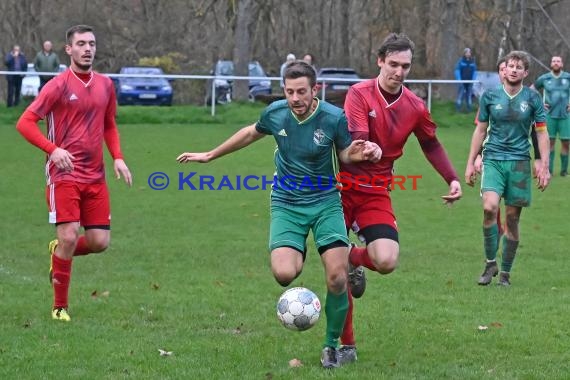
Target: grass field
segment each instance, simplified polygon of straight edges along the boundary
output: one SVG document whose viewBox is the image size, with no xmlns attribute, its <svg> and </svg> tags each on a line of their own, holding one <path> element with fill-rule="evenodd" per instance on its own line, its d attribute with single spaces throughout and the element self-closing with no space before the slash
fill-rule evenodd
<svg viewBox="0 0 570 380">
<path fill-rule="evenodd" d="M 392 194 L 401 234 L 401 263 L 396 273 L 382 277 L 368 271 L 368 288 L 363 298 L 355 301 L 359 362 L 333 371 L 322 370 L 319 361 L 325 318 L 315 328 L 299 334 L 280 327 L 275 314 L 275 302 L 283 290 L 272 278 L 267 252 L 269 191 L 203 191 L 177 190 L 178 173 L 219 176 L 272 175 L 274 142 L 268 137 L 251 147 L 207 165 L 178 165 L 174 158 L 183 151 L 208 149 L 257 117 L 261 106 L 236 104 L 219 109 L 214 119 L 206 108 L 181 107 L 163 108 L 120 108 L 119 121 L 124 154 L 135 178 L 132 189 L 110 178 L 113 217 L 112 244 L 105 254 L 80 257 L 74 263 L 70 299 L 71 324 L 55 322 L 49 317 L 52 294 L 48 281 L 47 243 L 55 235 L 48 223 L 44 196 L 43 155 L 19 136 L 13 127 L 22 109 L 0 109 L 0 191 L 1 197 L 0 248 L 0 379 L 463 379 L 570 379 L 570 277 L 568 273 L 568 195 L 570 179 L 555 177 L 545 193 L 534 192 L 533 207 L 522 212 L 521 243 L 512 274 L 512 287 L 506 289 L 495 286 L 479 287 L 475 283 L 483 267 L 481 209 L 477 189 L 464 188 L 464 198 L 450 209 L 438 199 L 448 188 L 423 157 L 415 138 L 410 138 L 405 155 L 397 164 L 398 175 L 422 175 L 416 190 L 395 190 Z M 441 139 L 462 178 L 474 115 L 454 115 L 452 104 L 436 104 L 433 111 Z M 324 275 L 315 248 L 311 245 L 304 273 L 292 284 L 310 287 L 325 301 Z M 161 191 L 152 190 L 147 182 L 151 173 L 160 171 L 171 177 L 170 187 Z M 304 366 L 289 369 L 288 361 L 296 357 Z M 173 352 L 172 356 L 159 356 L 159 349 Z"/>
</svg>

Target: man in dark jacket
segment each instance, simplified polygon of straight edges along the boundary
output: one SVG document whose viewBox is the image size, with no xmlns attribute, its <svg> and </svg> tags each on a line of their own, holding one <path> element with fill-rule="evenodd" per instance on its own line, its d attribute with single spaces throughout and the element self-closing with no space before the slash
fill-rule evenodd
<svg viewBox="0 0 570 380">
<path fill-rule="evenodd" d="M 472 56 L 470 48 L 465 48 L 463 56 L 458 61 L 455 68 L 455 80 L 475 80 L 477 68 L 474 58 Z M 465 100 L 467 111 L 471 113 L 472 107 L 473 83 L 459 83 L 458 96 L 456 102 L 456 108 L 457 112 L 461 112 L 463 100 Z"/>
<path fill-rule="evenodd" d="M 37 53 L 34 62 L 34 67 L 37 72 L 58 72 L 60 62 L 57 54 L 52 51 L 52 45 L 51 41 L 45 41 L 43 44 L 43 49 Z M 43 87 L 54 76 L 40 76 L 40 83 L 39 92 Z"/>
<path fill-rule="evenodd" d="M 27 61 L 23 53 L 20 52 L 20 48 L 18 45 L 14 45 L 13 49 L 6 55 L 5 62 L 8 71 L 27 71 Z M 7 101 L 7 107 L 17 106 L 19 104 L 21 89 L 23 75 L 7 75 L 8 88 Z"/>
</svg>

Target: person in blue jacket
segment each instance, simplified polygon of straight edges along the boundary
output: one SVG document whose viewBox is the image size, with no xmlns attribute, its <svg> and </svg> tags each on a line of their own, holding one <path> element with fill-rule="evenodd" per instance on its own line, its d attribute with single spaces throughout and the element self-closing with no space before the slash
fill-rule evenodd
<svg viewBox="0 0 570 380">
<path fill-rule="evenodd" d="M 476 80 L 476 75 L 477 67 L 470 48 L 465 48 L 463 56 L 458 61 L 455 67 L 455 80 Z M 467 112 L 471 112 L 472 110 L 473 83 L 459 83 L 458 94 L 456 102 L 456 108 L 457 112 L 461 111 L 464 100 L 465 101 Z"/>
</svg>

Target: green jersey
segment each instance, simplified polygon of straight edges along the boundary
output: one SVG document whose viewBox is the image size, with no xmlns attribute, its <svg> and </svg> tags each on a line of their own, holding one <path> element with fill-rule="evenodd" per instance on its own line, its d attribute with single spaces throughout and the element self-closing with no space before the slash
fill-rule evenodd
<svg viewBox="0 0 570 380">
<path fill-rule="evenodd" d="M 551 72 L 541 75 L 536 81 L 534 85 L 536 89 L 540 91 L 543 90 L 544 96 L 544 103 L 549 105 L 548 115 L 554 119 L 564 119 L 568 118 L 567 106 L 568 106 L 570 99 L 570 73 L 563 71 L 557 76 L 556 76 Z"/>
<path fill-rule="evenodd" d="M 479 122 L 489 122 L 488 132 L 484 144 L 483 155 L 485 159 L 498 160 L 530 160 L 530 143 L 529 139 L 531 130 L 534 124 L 537 130 L 545 129 L 545 121 L 546 117 L 540 95 L 535 91 L 523 86 L 515 96 L 508 95 L 502 86 L 484 92 L 480 101 Z"/>
<path fill-rule="evenodd" d="M 300 122 L 290 109 L 286 100 L 275 101 L 263 111 L 256 125 L 256 130 L 260 133 L 271 135 L 276 139 L 277 147 L 274 160 L 276 167 L 271 200 L 280 204 L 309 205 L 323 201 L 327 197 L 339 197 L 336 178 L 337 159 L 336 150 L 342 151 L 351 144 L 351 137 L 348 131 L 347 122 L 343 110 L 323 101 L 319 101 L 316 110 L 306 119 Z"/>
</svg>

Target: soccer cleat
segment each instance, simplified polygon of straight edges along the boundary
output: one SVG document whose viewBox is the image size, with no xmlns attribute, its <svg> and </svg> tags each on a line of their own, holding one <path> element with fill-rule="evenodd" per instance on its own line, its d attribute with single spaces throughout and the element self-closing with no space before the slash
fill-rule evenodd
<svg viewBox="0 0 570 380">
<path fill-rule="evenodd" d="M 364 294 L 366 287 L 366 280 L 365 271 L 363 266 L 354 267 L 349 260 L 349 266 L 348 279 L 351 292 L 353 298 L 360 298 Z M 351 249 L 356 245 L 351 244 Z"/>
<path fill-rule="evenodd" d="M 323 368 L 328 368 L 326 369 L 340 367 L 340 362 L 339 364 L 337 353 L 337 349 L 333 347 L 329 347 L 327 346 L 322 350 L 321 361 Z"/>
<path fill-rule="evenodd" d="M 53 255 L 58 244 L 58 240 L 57 239 L 53 239 L 55 240 L 50 241 L 48 245 L 48 249 L 50 256 L 50 260 L 49 279 L 50 283 L 52 283 L 53 268 L 52 264 L 52 260 L 51 255 Z"/>
<path fill-rule="evenodd" d="M 61 308 L 52 309 L 52 319 L 57 320 L 68 322 L 72 320 L 71 319 L 68 313 L 66 308 L 59 307 Z"/>
<path fill-rule="evenodd" d="M 560 174 L 561 177 L 566 177 L 568 175 L 567 171 L 561 171 Z"/>
<path fill-rule="evenodd" d="M 492 262 L 487 262 L 484 271 L 478 281 L 479 286 L 480 285 L 487 285 L 492 282 L 492 277 L 495 277 L 498 273 L 498 267 L 496 261 L 490 261 Z"/>
<path fill-rule="evenodd" d="M 357 351 L 356 346 L 352 345 L 342 345 L 337 351 L 337 353 L 339 365 L 343 365 L 347 363 L 351 363 L 357 361 Z"/>
<path fill-rule="evenodd" d="M 511 285 L 510 280 L 510 273 L 501 271 L 499 275 L 499 280 L 497 285 L 509 287 Z"/>
</svg>

